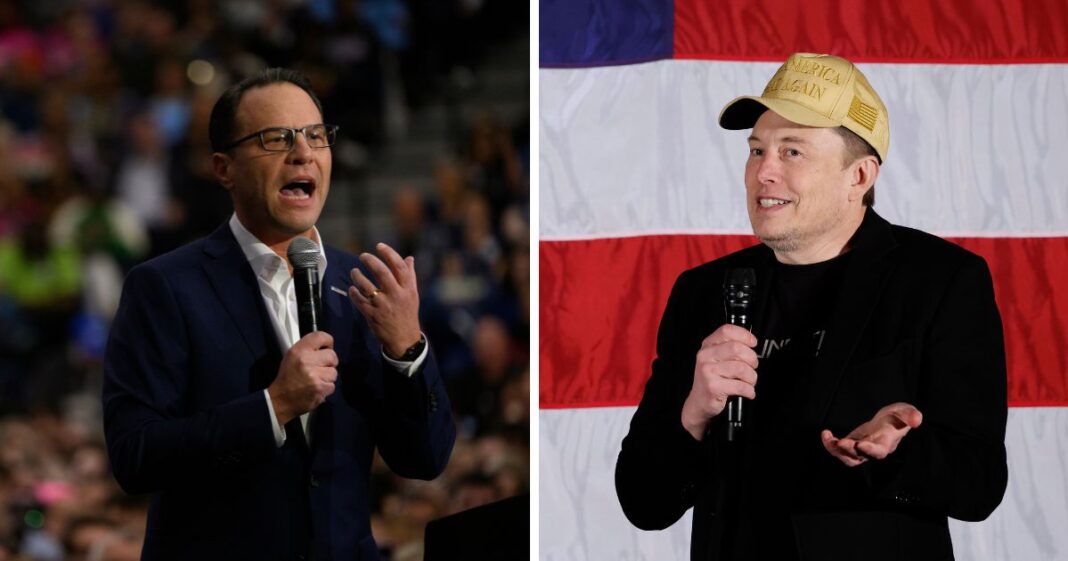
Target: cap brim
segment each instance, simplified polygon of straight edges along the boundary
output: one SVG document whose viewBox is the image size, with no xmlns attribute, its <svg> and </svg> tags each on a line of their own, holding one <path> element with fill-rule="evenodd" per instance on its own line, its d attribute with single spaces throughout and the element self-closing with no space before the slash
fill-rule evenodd
<svg viewBox="0 0 1068 561">
<path fill-rule="evenodd" d="M 742 96 L 733 100 L 724 107 L 719 116 L 719 126 L 729 130 L 741 130 L 753 128 L 756 122 L 763 113 L 769 109 L 790 121 L 806 126 L 819 127 L 835 127 L 842 124 L 823 116 L 801 105 L 788 100 L 778 99 L 770 99 L 753 96 Z"/>
</svg>

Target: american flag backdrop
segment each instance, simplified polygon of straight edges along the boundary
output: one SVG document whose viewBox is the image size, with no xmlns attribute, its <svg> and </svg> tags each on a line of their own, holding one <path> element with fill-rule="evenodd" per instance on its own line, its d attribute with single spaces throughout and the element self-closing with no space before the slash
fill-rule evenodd
<svg viewBox="0 0 1068 561">
<path fill-rule="evenodd" d="M 891 143 L 876 189 L 876 210 L 888 220 L 943 236 L 985 257 L 994 276 L 996 296 L 1004 322 L 1009 371 L 1009 487 L 1002 505 L 983 523 L 950 522 L 956 556 L 962 560 L 1068 560 L 1068 4 L 1063 0 L 947 1 L 907 0 L 883 2 L 817 0 L 540 0 L 540 553 L 544 560 L 685 560 L 689 551 L 690 515 L 664 532 L 641 532 L 626 522 L 615 497 L 613 474 L 619 447 L 650 372 L 657 326 L 672 284 L 681 271 L 754 243 L 745 209 L 743 176 L 748 131 L 724 131 L 715 123 L 719 110 L 736 95 L 758 94 L 788 54 L 799 51 L 838 54 L 858 64 L 889 108 Z"/>
</svg>

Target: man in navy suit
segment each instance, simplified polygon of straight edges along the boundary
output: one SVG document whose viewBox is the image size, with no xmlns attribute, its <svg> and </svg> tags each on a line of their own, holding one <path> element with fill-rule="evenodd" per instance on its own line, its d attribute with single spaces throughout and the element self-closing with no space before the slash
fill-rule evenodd
<svg viewBox="0 0 1068 561">
<path fill-rule="evenodd" d="M 142 559 L 378 560 L 369 520 L 370 470 L 375 447 L 392 470 L 403 477 L 434 479 L 445 467 L 455 439 L 448 398 L 418 320 L 418 296 L 414 262 L 383 244 L 357 258 L 324 245 L 315 226 L 330 189 L 331 147 L 338 128 L 323 122 L 321 103 L 304 77 L 290 70 L 272 69 L 230 87 L 216 103 L 210 121 L 213 169 L 220 184 L 231 193 L 235 213 L 210 236 L 136 267 L 128 275 L 108 346 L 103 397 L 106 440 L 115 478 L 127 493 L 152 493 Z M 321 329 L 300 337 L 288 245 L 298 235 L 320 243 Z"/>
</svg>

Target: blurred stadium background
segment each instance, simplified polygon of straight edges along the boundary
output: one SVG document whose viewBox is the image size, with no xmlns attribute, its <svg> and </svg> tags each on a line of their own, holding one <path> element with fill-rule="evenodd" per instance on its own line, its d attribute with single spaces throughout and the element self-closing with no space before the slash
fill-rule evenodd
<svg viewBox="0 0 1068 561">
<path fill-rule="evenodd" d="M 306 73 L 325 104 L 326 120 L 342 127 L 334 152 L 334 182 L 319 228 L 327 243 L 358 252 L 383 240 L 416 257 L 421 288 L 423 324 L 446 377 L 461 435 L 445 475 L 432 483 L 395 479 L 379 461 L 376 471 L 373 530 L 387 560 L 421 560 L 423 528 L 428 520 L 527 491 L 529 476 L 529 90 L 528 3 L 502 0 L 170 0 L 0 0 L 0 505 L 0 560 L 138 560 L 147 499 L 123 495 L 111 478 L 103 445 L 99 398 L 103 351 L 124 274 L 134 264 L 209 233 L 231 215 L 229 196 L 210 176 L 207 119 L 215 99 L 228 84 L 268 66 L 288 66 Z"/>
</svg>

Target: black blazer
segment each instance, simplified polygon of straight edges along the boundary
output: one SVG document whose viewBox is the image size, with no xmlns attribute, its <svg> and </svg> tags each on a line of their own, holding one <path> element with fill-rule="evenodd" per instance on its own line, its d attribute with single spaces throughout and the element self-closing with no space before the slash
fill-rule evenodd
<svg viewBox="0 0 1068 561">
<path fill-rule="evenodd" d="M 800 559 L 932 560 L 953 558 L 946 517 L 970 521 L 984 520 L 1000 503 L 1008 481 L 1004 439 L 1007 410 L 1005 357 L 1000 317 L 995 304 L 991 276 L 983 259 L 951 243 L 913 229 L 891 225 L 869 209 L 852 242 L 852 249 L 810 386 L 801 399 L 801 425 L 808 427 L 802 445 L 821 461 L 802 503 L 790 509 Z M 760 244 L 682 273 L 676 282 L 662 318 L 652 373 L 619 454 L 616 470 L 616 489 L 623 511 L 633 524 L 647 530 L 667 528 L 694 506 L 691 559 L 729 559 L 720 553 L 732 536 L 723 536 L 732 513 L 724 509 L 723 496 L 733 488 L 722 463 L 727 452 L 722 415 L 713 420 L 709 437 L 699 444 L 681 427 L 681 409 L 692 385 L 696 353 L 703 339 L 725 322 L 721 288 L 727 268 L 754 267 L 758 279 L 768 279 L 776 259 L 770 249 Z M 881 406 L 900 401 L 912 403 L 924 414 L 923 424 L 905 437 L 897 451 L 885 460 L 849 469 L 823 451 L 818 430 L 826 427 L 841 437 L 872 417 Z M 769 285 L 757 282 L 753 331 L 759 335 Z M 774 469 L 789 470 L 793 459 L 784 457 Z"/>
<path fill-rule="evenodd" d="M 276 447 L 263 389 L 275 378 L 282 355 L 254 274 L 227 223 L 209 237 L 133 268 L 127 278 L 107 349 L 103 395 L 105 434 L 115 479 L 128 493 L 152 493 L 142 559 L 319 559 L 378 560 L 378 550 L 369 530 L 370 468 L 376 446 L 393 471 L 404 477 L 431 479 L 445 468 L 455 437 L 449 403 L 432 354 L 410 379 L 382 364 L 380 345 L 349 298 L 328 289 L 349 287 L 348 272 L 358 264 L 353 256 L 325 247 L 328 263 L 322 285 L 322 329 L 333 335 L 340 363 L 336 390 L 311 416 L 311 447 L 293 433 L 282 448 Z"/>
</svg>

